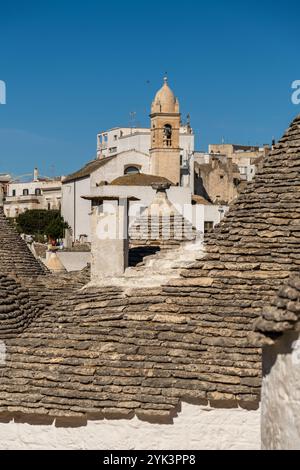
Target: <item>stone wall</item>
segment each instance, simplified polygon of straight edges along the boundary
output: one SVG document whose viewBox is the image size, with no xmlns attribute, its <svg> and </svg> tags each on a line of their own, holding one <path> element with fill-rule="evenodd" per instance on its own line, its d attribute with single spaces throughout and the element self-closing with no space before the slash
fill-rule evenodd
<svg viewBox="0 0 300 470">
<path fill-rule="evenodd" d="M 251 449 L 260 449 L 260 410 L 250 411 L 239 409 L 215 409 L 208 407 L 182 403 L 182 411 L 172 424 L 153 424 L 141 421 L 136 418 L 129 420 L 113 420 L 91 421 L 84 427 L 55 427 L 55 425 L 35 425 L 11 422 L 7 423 L 0 422 L 0 449 L 122 449 L 126 450 L 133 449 L 189 449 L 222 449 L 226 450 Z"/>
</svg>

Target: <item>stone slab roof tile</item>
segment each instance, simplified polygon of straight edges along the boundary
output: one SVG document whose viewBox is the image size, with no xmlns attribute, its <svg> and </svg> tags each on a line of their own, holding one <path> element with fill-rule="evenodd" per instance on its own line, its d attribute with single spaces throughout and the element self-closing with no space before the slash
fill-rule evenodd
<svg viewBox="0 0 300 470">
<path fill-rule="evenodd" d="M 2 274 L 22 276 L 37 276 L 45 274 L 48 271 L 44 265 L 35 258 L 25 242 L 6 218 L 2 207 L 0 207 L 0 273 Z"/>
<path fill-rule="evenodd" d="M 300 317 L 300 277 L 294 275 L 289 278 L 287 283 L 279 289 L 277 296 L 273 299 L 270 305 L 263 307 L 261 315 L 254 324 L 254 330 L 261 334 L 256 336 L 257 340 L 262 342 L 260 344 L 271 344 L 284 332 L 298 328 Z"/>
<path fill-rule="evenodd" d="M 80 169 L 77 171 L 67 176 L 63 179 L 63 184 L 81 179 L 88 177 L 95 171 L 106 164 L 110 161 L 116 158 L 116 154 L 114 156 L 102 158 L 103 159 L 96 159 L 89 162 Z"/>
</svg>

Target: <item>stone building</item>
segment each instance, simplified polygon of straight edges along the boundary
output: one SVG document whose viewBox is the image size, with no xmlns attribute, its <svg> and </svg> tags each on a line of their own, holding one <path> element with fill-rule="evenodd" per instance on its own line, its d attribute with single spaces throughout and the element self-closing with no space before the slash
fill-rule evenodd
<svg viewBox="0 0 300 470">
<path fill-rule="evenodd" d="M 151 128 L 125 127 L 118 127 L 98 134 L 97 154 L 97 158 L 101 159 L 116 155 L 121 153 L 135 150 L 144 154 L 149 155 L 149 150 L 151 147 Z M 194 150 L 194 133 L 189 123 L 185 124 L 180 121 L 179 136 L 180 155 L 181 177 L 181 186 L 189 186 L 190 183 L 189 172 L 191 161 L 191 157 Z M 140 167 L 133 165 L 133 167 L 129 166 L 125 168 L 125 173 L 136 172 Z"/>
<path fill-rule="evenodd" d="M 215 144 L 209 146 L 209 153 L 199 152 L 194 152 L 194 192 L 205 197 L 208 201 L 222 201 L 230 205 L 248 182 L 252 181 L 257 171 L 262 167 L 264 160 L 270 151 L 270 147 L 266 145 L 263 148 L 228 144 Z"/>
<path fill-rule="evenodd" d="M 238 166 L 242 179 L 247 181 L 251 181 L 255 175 L 257 169 L 259 169 L 261 162 L 269 153 L 271 149 L 269 145 L 267 144 L 262 147 L 254 146 L 247 146 L 232 144 L 210 144 L 209 147 L 209 155 L 216 156 L 224 156 Z"/>
<path fill-rule="evenodd" d="M 153 181 L 158 177 L 168 179 L 173 185 L 168 195 L 172 203 L 181 207 L 182 213 L 185 206 L 191 206 L 194 193 L 194 135 L 189 123 L 182 125 L 178 100 L 165 79 L 162 87 L 156 94 L 151 106 L 150 119 L 150 129 L 139 129 L 117 128 L 98 135 L 98 151 L 97 158 L 63 180 L 62 197 L 62 215 L 72 229 L 74 243 L 84 235 L 90 240 L 91 236 L 90 220 L 91 204 L 90 200 L 81 198 L 87 195 L 109 196 L 111 190 L 108 186 L 117 179 L 139 173 L 153 177 Z M 208 202 L 200 205 L 197 211 L 191 209 L 190 222 L 200 230 L 204 231 L 205 221 L 213 226 L 219 222 L 219 207 Z M 133 188 L 128 189 L 129 184 L 124 184 L 123 193 L 134 191 L 134 195 L 139 199 L 141 210 L 147 207 L 151 202 L 155 194 L 150 184 L 143 187 L 138 185 Z"/>
<path fill-rule="evenodd" d="M 11 181 L 11 176 L 7 174 L 0 174 L 0 204 L 3 204 L 3 201 L 7 194 L 8 190 L 8 186 L 10 179 Z"/>
<path fill-rule="evenodd" d="M 238 166 L 225 156 L 221 157 L 209 156 L 201 158 L 196 156 L 194 165 L 195 171 L 195 192 L 213 203 L 220 203 L 228 205 L 234 201 L 244 185 L 243 184 L 240 172 Z"/>
<path fill-rule="evenodd" d="M 9 181 L 8 189 L 4 204 L 4 211 L 6 216 L 13 218 L 27 210 L 34 209 L 56 210 L 60 210 L 61 206 L 62 188 L 61 177 L 53 178 L 47 178 L 39 176 L 37 167 L 35 168 L 33 174 L 33 179 L 29 181 Z"/>
</svg>

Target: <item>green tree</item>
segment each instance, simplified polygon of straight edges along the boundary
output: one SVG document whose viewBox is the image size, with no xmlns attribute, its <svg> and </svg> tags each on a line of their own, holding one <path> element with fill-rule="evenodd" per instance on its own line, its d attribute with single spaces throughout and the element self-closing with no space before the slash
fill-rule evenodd
<svg viewBox="0 0 300 470">
<path fill-rule="evenodd" d="M 19 232 L 32 235 L 37 239 L 43 238 L 45 235 L 48 238 L 53 239 L 62 238 L 66 229 L 68 228 L 68 224 L 64 220 L 59 211 L 55 210 L 29 210 L 19 215 L 16 219 L 16 227 Z"/>
</svg>

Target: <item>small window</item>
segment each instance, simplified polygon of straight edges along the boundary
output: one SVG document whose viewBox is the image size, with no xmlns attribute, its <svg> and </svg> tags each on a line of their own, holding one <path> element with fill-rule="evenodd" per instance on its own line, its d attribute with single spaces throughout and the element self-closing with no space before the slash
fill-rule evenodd
<svg viewBox="0 0 300 470">
<path fill-rule="evenodd" d="M 214 223 L 210 221 L 205 221 L 204 224 L 204 233 L 208 233 L 212 231 L 214 227 Z"/>
<path fill-rule="evenodd" d="M 118 137 L 117 135 L 114 135 L 114 141 L 117 141 Z"/>
<path fill-rule="evenodd" d="M 50 209 L 51 211 L 51 204 L 49 201 L 47 205 L 49 211 Z"/>
<path fill-rule="evenodd" d="M 14 188 L 12 191 L 12 196 L 15 197 L 16 195 L 16 191 Z"/>
<path fill-rule="evenodd" d="M 165 124 L 164 129 L 164 146 L 167 147 L 171 147 L 172 145 L 172 126 L 169 124 Z"/>
<path fill-rule="evenodd" d="M 135 174 L 141 173 L 140 172 L 140 171 L 138 167 L 132 166 L 130 166 L 126 168 L 124 172 L 124 175 Z"/>
<path fill-rule="evenodd" d="M 41 189 L 40 188 L 36 188 L 35 190 L 35 194 L 36 196 L 40 196 L 41 194 Z"/>
<path fill-rule="evenodd" d="M 23 189 L 23 196 L 28 196 L 29 194 L 29 190 L 27 189 Z"/>
<path fill-rule="evenodd" d="M 223 180 L 224 179 L 224 175 L 220 175 L 220 180 Z"/>
</svg>

